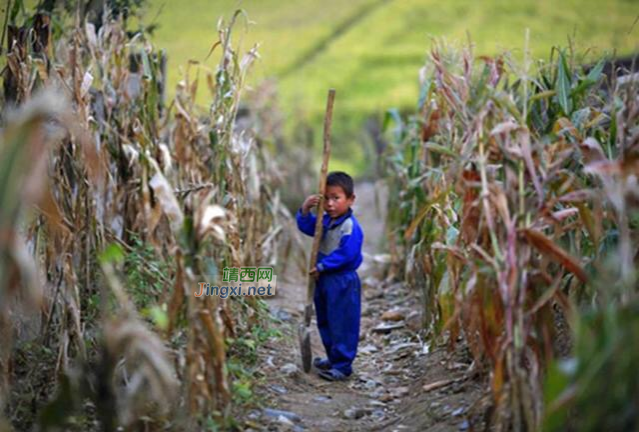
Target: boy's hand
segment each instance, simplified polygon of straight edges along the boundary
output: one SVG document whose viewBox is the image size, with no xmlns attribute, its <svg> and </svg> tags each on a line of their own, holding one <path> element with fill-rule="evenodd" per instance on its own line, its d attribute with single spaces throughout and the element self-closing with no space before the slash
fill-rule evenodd
<svg viewBox="0 0 639 432">
<path fill-rule="evenodd" d="M 319 273 L 320 274 L 317 268 L 318 267 L 314 267 L 309 273 L 309 275 L 313 277 L 316 281 L 319 277 Z"/>
<path fill-rule="evenodd" d="M 312 208 L 316 206 L 319 202 L 320 198 L 319 194 L 315 194 L 307 197 L 304 202 L 302 206 L 302 212 L 304 216 L 306 216 Z"/>
</svg>

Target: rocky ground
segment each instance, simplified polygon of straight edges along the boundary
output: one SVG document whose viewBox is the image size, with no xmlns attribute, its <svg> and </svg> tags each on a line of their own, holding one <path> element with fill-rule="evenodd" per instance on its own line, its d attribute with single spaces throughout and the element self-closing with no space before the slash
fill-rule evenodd
<svg viewBox="0 0 639 432">
<path fill-rule="evenodd" d="M 485 407 L 484 387 L 477 377 L 469 354 L 461 344 L 451 353 L 446 347 L 422 338 L 419 293 L 412 292 L 400 281 L 379 280 L 385 259 L 380 253 L 380 239 L 383 233 L 384 203 L 380 188 L 371 183 L 358 185 L 355 213 L 364 229 L 366 240 L 364 248 L 365 261 L 359 272 L 363 285 L 363 307 L 359 351 L 354 366 L 355 372 L 347 382 L 333 383 L 320 379 L 313 369 L 309 375 L 302 371 L 297 332 L 297 328 L 302 319 L 305 285 L 304 278 L 298 275 L 278 284 L 278 296 L 269 303 L 272 313 L 278 320 L 277 327 L 284 337 L 271 340 L 259 351 L 266 379 L 255 390 L 264 406 L 247 412 L 241 423 L 248 430 L 336 431 L 380 430 L 387 431 L 460 431 L 481 429 Z M 325 356 L 314 321 L 312 339 L 314 356 Z"/>
</svg>

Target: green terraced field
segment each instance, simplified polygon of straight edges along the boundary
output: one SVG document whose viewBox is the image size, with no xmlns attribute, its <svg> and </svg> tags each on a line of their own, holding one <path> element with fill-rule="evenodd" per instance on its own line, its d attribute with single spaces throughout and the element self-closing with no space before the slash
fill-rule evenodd
<svg viewBox="0 0 639 432">
<path fill-rule="evenodd" d="M 304 115 L 320 127 L 328 87 L 337 88 L 335 139 L 339 148 L 341 141 L 352 141 L 366 117 L 392 107 L 411 107 L 417 99 L 417 74 L 434 37 L 443 37 L 452 42 L 465 42 L 469 34 L 480 54 L 494 54 L 506 49 L 520 57 L 523 50 L 525 29 L 530 28 L 530 47 L 534 57 L 547 58 L 553 44 L 566 46 L 570 35 L 579 51 L 590 47 L 595 55 L 615 50 L 621 53 L 633 52 L 639 41 L 639 24 L 633 26 L 639 13 L 639 2 L 632 0 L 537 0 L 515 1 L 494 0 L 480 1 L 387 0 L 247 0 L 241 3 L 231 0 L 175 2 L 151 0 L 145 18 L 147 22 L 155 18 L 160 26 L 155 35 L 155 44 L 168 50 L 170 62 L 170 83 L 175 84 L 181 76 L 178 67 L 191 59 L 204 60 L 214 40 L 217 18 L 223 15 L 229 17 L 238 5 L 246 11 L 252 23 L 248 27 L 242 22 L 237 35 L 243 37 L 243 46 L 248 49 L 255 41 L 260 43 L 261 59 L 252 73 L 252 83 L 267 78 L 277 78 L 282 104 L 287 114 Z M 212 56 L 204 65 L 214 69 L 217 60 Z"/>
</svg>

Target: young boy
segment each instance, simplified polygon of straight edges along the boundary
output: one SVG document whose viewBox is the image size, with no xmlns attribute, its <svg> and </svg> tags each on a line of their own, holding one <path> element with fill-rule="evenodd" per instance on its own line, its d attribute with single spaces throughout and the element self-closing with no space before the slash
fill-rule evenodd
<svg viewBox="0 0 639 432">
<path fill-rule="evenodd" d="M 352 178 L 344 172 L 332 172 L 327 176 L 323 222 L 323 233 L 316 267 L 309 273 L 317 279 L 314 297 L 318 328 L 327 354 L 325 359 L 315 358 L 313 363 L 322 378 L 332 381 L 342 381 L 352 374 L 352 364 L 356 356 L 359 337 L 360 318 L 361 312 L 360 281 L 356 271 L 362 261 L 363 232 L 351 210 L 355 197 Z M 319 195 L 308 196 L 296 216 L 298 227 L 302 232 L 310 236 L 314 236 L 316 216 L 309 212 L 319 201 Z"/>
</svg>

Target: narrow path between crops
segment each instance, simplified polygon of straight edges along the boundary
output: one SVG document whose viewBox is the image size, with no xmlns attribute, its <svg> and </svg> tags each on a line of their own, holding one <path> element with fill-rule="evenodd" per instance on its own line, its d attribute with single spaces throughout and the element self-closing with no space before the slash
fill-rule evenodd
<svg viewBox="0 0 639 432">
<path fill-rule="evenodd" d="M 305 290 L 303 275 L 296 275 L 284 283 L 278 282 L 278 296 L 268 302 L 273 315 L 282 320 L 278 327 L 285 336 L 271 341 L 261 350 L 260 358 L 266 378 L 256 391 L 266 405 L 243 415 L 243 426 L 249 430 L 334 431 L 382 430 L 387 431 L 415 430 L 446 431 L 466 430 L 481 423 L 481 386 L 472 375 L 469 356 L 463 348 L 450 355 L 444 347 L 430 346 L 417 336 L 421 321 L 419 296 L 407 290 L 403 283 L 379 280 L 383 262 L 380 247 L 386 203 L 382 195 L 376 206 L 376 184 L 363 183 L 356 186 L 357 199 L 355 212 L 365 232 L 365 261 L 359 271 L 363 285 L 361 337 L 354 375 L 347 381 L 340 383 L 327 382 L 319 378 L 313 369 L 309 375 L 302 371 L 297 336 Z M 314 321 L 312 337 L 314 356 L 323 355 L 323 349 Z"/>
</svg>

